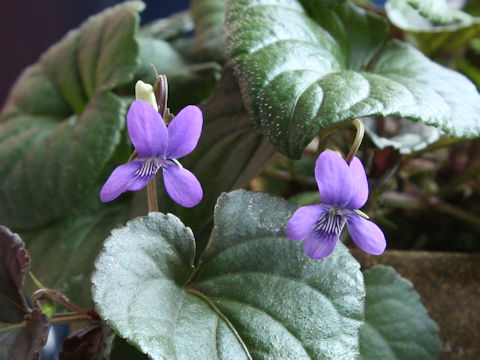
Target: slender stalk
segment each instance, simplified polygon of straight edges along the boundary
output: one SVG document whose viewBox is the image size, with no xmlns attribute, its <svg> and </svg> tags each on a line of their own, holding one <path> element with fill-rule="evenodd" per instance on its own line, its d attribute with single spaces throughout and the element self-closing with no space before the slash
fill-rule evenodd
<svg viewBox="0 0 480 360">
<path fill-rule="evenodd" d="M 351 121 L 336 125 L 333 126 L 327 129 L 322 132 L 321 140 L 319 144 L 319 150 L 325 147 L 327 139 L 332 135 L 337 132 L 345 128 L 345 127 L 353 125 L 356 129 L 356 135 L 353 143 L 348 154 L 345 159 L 349 165 L 358 150 L 363 140 L 365 129 L 363 122 L 354 117 Z"/>
<path fill-rule="evenodd" d="M 32 296 L 34 300 L 41 300 L 45 296 L 55 301 L 59 302 L 69 309 L 79 314 L 89 317 L 88 312 L 89 310 L 81 307 L 72 302 L 69 298 L 60 292 L 55 290 L 46 288 L 42 288 L 34 292 Z"/>
<path fill-rule="evenodd" d="M 356 118 L 354 118 L 351 123 L 356 129 L 356 135 L 353 143 L 347 156 L 345 160 L 349 165 L 359 148 L 363 140 L 365 129 L 365 127 L 362 121 L 361 121 Z"/>
<path fill-rule="evenodd" d="M 50 323 L 54 325 L 57 324 L 62 324 L 69 323 L 77 321 L 84 321 L 93 320 L 89 316 L 84 314 L 70 313 L 60 314 L 55 315 L 50 319 Z M 15 324 L 4 328 L 0 328 L 0 333 L 12 331 L 24 328 L 28 325 L 25 321 L 21 323 Z"/>
<path fill-rule="evenodd" d="M 63 324 L 72 322 L 77 321 L 81 321 L 92 320 L 90 316 L 83 314 L 67 313 L 65 314 L 58 314 L 53 316 L 51 320 L 50 319 L 51 324 Z"/>
<path fill-rule="evenodd" d="M 155 176 L 148 182 L 147 187 L 148 208 L 148 212 L 157 212 L 159 211 L 158 206 L 158 202 L 156 184 L 156 180 Z"/>
<path fill-rule="evenodd" d="M 12 331 L 26 327 L 26 323 L 21 323 L 17 324 L 2 328 L 0 328 L 0 333 Z"/>
<path fill-rule="evenodd" d="M 326 148 L 327 142 L 329 137 L 333 135 L 335 133 L 345 128 L 350 124 L 348 123 L 342 123 L 330 127 L 326 129 L 321 132 L 320 140 L 318 146 L 318 150 L 319 152 Z"/>
</svg>

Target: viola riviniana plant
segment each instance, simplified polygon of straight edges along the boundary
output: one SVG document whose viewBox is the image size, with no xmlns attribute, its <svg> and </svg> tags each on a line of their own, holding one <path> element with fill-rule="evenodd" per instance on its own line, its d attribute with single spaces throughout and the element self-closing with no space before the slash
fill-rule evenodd
<svg viewBox="0 0 480 360">
<path fill-rule="evenodd" d="M 309 257 L 316 259 L 324 258 L 332 253 L 345 223 L 353 240 L 358 247 L 371 254 L 378 255 L 384 252 L 386 245 L 386 241 L 383 231 L 374 223 L 357 214 L 354 210 L 359 209 L 365 205 L 369 194 L 368 183 L 364 167 L 360 160 L 355 156 L 349 165 L 338 153 L 326 149 L 317 159 L 315 169 L 315 175 L 321 198 L 323 204 L 300 207 L 293 215 L 286 227 L 287 236 L 294 241 L 304 241 L 303 246 L 306 253 Z"/>
<path fill-rule="evenodd" d="M 135 100 L 130 107 L 127 116 L 127 127 L 130 138 L 139 156 L 131 161 L 116 168 L 107 180 L 100 192 L 100 198 L 104 203 L 113 200 L 125 191 L 136 191 L 145 187 L 161 168 L 163 169 L 163 178 L 166 191 L 173 200 L 184 207 L 192 207 L 198 204 L 203 196 L 203 190 L 195 175 L 183 167 L 177 160 L 193 151 L 197 144 L 202 130 L 203 122 L 202 112 L 197 106 L 189 105 L 182 109 L 167 127 L 159 113 L 148 102 L 141 100 Z"/>
</svg>

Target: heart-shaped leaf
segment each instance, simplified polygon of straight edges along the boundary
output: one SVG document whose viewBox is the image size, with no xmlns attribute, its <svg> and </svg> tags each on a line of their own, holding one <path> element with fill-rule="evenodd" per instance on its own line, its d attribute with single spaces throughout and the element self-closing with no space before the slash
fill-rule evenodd
<svg viewBox="0 0 480 360">
<path fill-rule="evenodd" d="M 16 228 L 29 228 L 41 225 L 63 215 L 97 180 L 106 163 L 111 157 L 120 138 L 120 131 L 124 125 L 125 103 L 110 90 L 133 79 L 137 66 L 138 45 L 135 36 L 138 30 L 139 17 L 138 12 L 144 7 L 142 2 L 128 1 L 91 18 L 77 30 L 71 32 L 44 54 L 36 64 L 26 69 L 13 87 L 0 117 L 0 201 L 3 205 L 0 209 L 0 222 Z"/>
<path fill-rule="evenodd" d="M 429 316 L 411 282 L 403 278 L 395 272 L 392 267 L 376 266 L 364 272 L 366 290 L 365 311 L 365 325 L 361 328 L 360 335 L 361 360 L 391 359 L 406 360 L 416 359 L 429 360 L 437 360 L 441 349 L 437 325 Z"/>
<path fill-rule="evenodd" d="M 480 98 L 474 85 L 463 76 L 432 62 L 408 44 L 392 41 L 380 48 L 387 34 L 386 24 L 383 20 L 350 3 L 345 3 L 330 10 L 320 9 L 316 2 L 302 2 L 295 0 L 247 0 L 245 1 L 229 1 L 226 14 L 227 48 L 233 61 L 246 106 L 259 126 L 272 141 L 278 150 L 293 158 L 299 158 L 304 148 L 318 132 L 325 128 L 354 118 L 378 115 L 404 117 L 438 127 L 455 136 L 477 136 L 480 132 Z"/>
<path fill-rule="evenodd" d="M 113 231 L 97 260 L 92 278 L 94 299 L 102 317 L 120 334 L 154 359 L 174 358 L 197 359 L 319 359 L 354 359 L 358 354 L 358 332 L 362 317 L 364 288 L 358 264 L 342 244 L 338 244 L 334 253 L 326 259 L 315 261 L 305 256 L 302 247 L 286 237 L 284 231 L 285 224 L 296 208 L 293 204 L 259 193 L 250 193 L 240 190 L 221 196 L 216 207 L 214 235 L 198 266 L 194 266 L 194 235 L 175 216 L 156 213 L 132 220 L 124 227 Z"/>
</svg>

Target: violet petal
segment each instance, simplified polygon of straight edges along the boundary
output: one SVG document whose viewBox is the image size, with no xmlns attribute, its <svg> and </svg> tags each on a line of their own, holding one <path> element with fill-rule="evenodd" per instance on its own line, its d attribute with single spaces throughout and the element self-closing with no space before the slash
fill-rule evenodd
<svg viewBox="0 0 480 360">
<path fill-rule="evenodd" d="M 149 157 L 164 156 L 168 145 L 168 134 L 166 126 L 160 114 L 154 109 L 152 105 L 145 101 L 141 100 L 135 100 L 131 105 L 127 115 L 127 125 L 130 138 L 139 156 L 148 158 Z"/>
<path fill-rule="evenodd" d="M 187 208 L 195 206 L 200 202 L 203 196 L 203 191 L 200 184 L 195 175 L 186 169 L 175 164 L 171 164 L 170 166 L 164 168 L 163 173 L 164 184 L 168 194 L 177 203 Z"/>
<path fill-rule="evenodd" d="M 197 144 L 202 131 L 203 121 L 203 116 L 201 110 L 196 106 L 190 105 L 183 108 L 168 125 L 168 147 L 166 153 L 166 157 L 173 159 L 178 159 L 188 154 L 193 151 Z"/>
<path fill-rule="evenodd" d="M 324 206 L 320 205 L 310 205 L 301 207 L 295 211 L 293 215 L 287 224 L 286 229 L 286 233 L 289 238 L 294 241 L 299 241 L 303 240 L 309 236 L 312 231 L 313 227 L 320 217 L 324 214 L 326 210 Z"/>
<path fill-rule="evenodd" d="M 103 186 L 100 192 L 100 199 L 104 202 L 112 201 L 125 191 L 130 190 L 139 190 L 147 184 L 151 177 L 145 178 L 141 178 L 135 175 L 135 172 L 139 170 L 143 163 L 139 161 L 132 161 L 115 168 Z"/>
<path fill-rule="evenodd" d="M 379 255 L 383 253 L 386 247 L 386 240 L 383 231 L 374 223 L 354 213 L 353 213 L 348 216 L 347 224 L 348 230 L 352 239 L 357 246 L 364 251 L 374 255 Z"/>
<path fill-rule="evenodd" d="M 354 157 L 349 165 L 352 182 L 352 186 L 353 190 L 351 199 L 347 205 L 348 208 L 353 209 L 359 209 L 364 206 L 368 199 L 369 191 L 368 182 L 364 167 L 361 161 L 356 157 Z"/>
<path fill-rule="evenodd" d="M 326 150 L 320 154 L 316 162 L 315 171 L 315 175 L 322 203 L 329 205 L 335 205 L 345 207 L 348 205 L 352 197 L 353 188 L 352 179 L 349 167 L 345 160 L 337 153 L 330 150 Z"/>
<path fill-rule="evenodd" d="M 335 234 L 329 234 L 321 233 L 316 231 L 312 231 L 310 235 L 304 240 L 303 246 L 305 253 L 311 258 L 316 259 L 320 259 L 329 256 L 334 250 L 337 242 L 339 238 L 339 236 Z"/>
</svg>

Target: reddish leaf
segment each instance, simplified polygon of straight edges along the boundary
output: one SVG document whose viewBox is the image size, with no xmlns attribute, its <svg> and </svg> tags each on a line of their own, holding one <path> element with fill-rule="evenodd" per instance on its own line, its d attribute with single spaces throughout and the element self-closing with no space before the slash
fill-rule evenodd
<svg viewBox="0 0 480 360">
<path fill-rule="evenodd" d="M 45 344 L 49 328 L 48 318 L 42 313 L 40 309 L 34 309 L 31 313 L 25 316 L 26 326 L 12 331 L 0 333 L 0 359 L 5 360 L 34 360 L 39 358 L 39 353 Z"/>
<path fill-rule="evenodd" d="M 106 348 L 105 338 L 111 334 L 110 329 L 106 326 L 104 322 L 96 322 L 89 327 L 76 332 L 64 340 L 62 350 L 59 355 L 59 360 L 81 360 L 85 359 L 94 360 L 99 360 L 103 359 L 103 355 Z"/>
<path fill-rule="evenodd" d="M 25 273 L 29 269 L 30 259 L 26 250 L 23 242 L 19 236 L 11 232 L 6 227 L 0 226 L 0 321 L 6 323 L 19 323 L 23 321 L 25 316 L 29 311 L 24 297 L 23 288 Z"/>
</svg>

